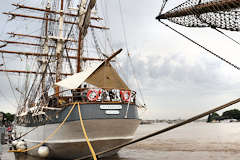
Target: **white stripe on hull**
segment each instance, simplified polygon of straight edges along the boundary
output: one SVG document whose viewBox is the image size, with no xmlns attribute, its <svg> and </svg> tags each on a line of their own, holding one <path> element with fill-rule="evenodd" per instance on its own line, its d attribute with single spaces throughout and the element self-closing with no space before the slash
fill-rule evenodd
<svg viewBox="0 0 240 160">
<path fill-rule="evenodd" d="M 86 129 L 86 131 L 95 151 L 98 152 L 108 149 L 121 144 L 127 142 L 131 140 L 138 126 L 139 126 L 140 120 L 134 119 L 98 119 L 96 120 L 84 120 L 84 124 Z M 88 147 L 85 141 L 79 121 L 74 121 L 70 122 L 66 122 L 63 126 L 46 144 L 50 149 L 50 157 L 68 159 L 83 157 L 90 154 Z M 44 126 L 40 126 L 24 137 L 22 138 L 27 142 L 28 148 L 41 142 L 53 132 L 60 124 L 49 124 Z M 34 127 L 23 127 L 17 126 L 17 134 L 23 134 L 32 129 Z M 38 157 L 37 151 L 38 150 L 34 150 L 27 153 Z"/>
<path fill-rule="evenodd" d="M 103 141 L 111 139 L 111 140 L 126 139 L 133 139 L 133 136 L 129 137 L 113 137 L 99 138 L 89 139 L 90 142 L 95 141 Z M 82 142 L 86 142 L 86 139 L 77 139 L 75 140 L 62 140 L 48 141 L 49 144 L 56 143 L 75 143 Z M 25 141 L 33 143 L 40 143 L 43 141 L 33 141 L 28 139 L 24 139 Z"/>
</svg>

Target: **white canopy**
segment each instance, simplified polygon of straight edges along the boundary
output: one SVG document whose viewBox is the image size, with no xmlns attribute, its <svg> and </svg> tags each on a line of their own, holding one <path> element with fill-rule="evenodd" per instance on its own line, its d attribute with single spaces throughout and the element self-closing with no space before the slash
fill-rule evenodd
<svg viewBox="0 0 240 160">
<path fill-rule="evenodd" d="M 76 89 L 84 82 L 91 84 L 100 88 L 107 88 L 122 89 L 129 90 L 129 89 L 122 79 L 120 77 L 113 67 L 112 67 L 110 63 L 107 63 L 103 62 L 101 63 L 96 65 L 92 67 L 90 67 L 82 72 L 77 73 L 59 82 L 55 83 L 55 85 L 65 88 L 70 89 Z"/>
</svg>

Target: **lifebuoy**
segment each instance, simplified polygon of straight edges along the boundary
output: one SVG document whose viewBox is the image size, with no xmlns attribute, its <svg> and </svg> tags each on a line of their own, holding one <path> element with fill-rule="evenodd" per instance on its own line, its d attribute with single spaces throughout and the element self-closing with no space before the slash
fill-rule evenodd
<svg viewBox="0 0 240 160">
<path fill-rule="evenodd" d="M 98 94 L 100 96 L 102 92 L 101 89 L 99 89 Z"/>
<path fill-rule="evenodd" d="M 99 92 L 96 90 L 89 90 L 87 94 L 87 97 L 89 101 L 96 101 L 97 100 L 99 96 Z"/>
<path fill-rule="evenodd" d="M 120 91 L 121 97 L 123 101 L 127 102 L 131 101 L 130 100 L 131 95 L 130 97 L 131 93 L 130 91 L 129 91 Z"/>
</svg>

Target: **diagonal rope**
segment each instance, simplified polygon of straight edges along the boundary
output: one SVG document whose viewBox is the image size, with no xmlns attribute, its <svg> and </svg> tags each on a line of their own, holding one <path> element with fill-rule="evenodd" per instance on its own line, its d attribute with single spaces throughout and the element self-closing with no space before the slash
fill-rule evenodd
<svg viewBox="0 0 240 160">
<path fill-rule="evenodd" d="M 173 125 L 166 128 L 160 130 L 147 135 L 131 141 L 118 146 L 112 148 L 101 152 L 99 152 L 95 155 L 98 155 L 96 156 L 108 153 L 118 149 L 120 149 L 126 146 L 139 142 L 144 140 L 166 132 L 182 126 L 187 124 L 204 117 L 210 114 L 221 110 L 231 106 L 240 102 L 240 98 L 239 98 L 217 107 L 206 112 L 199 114 L 188 119 L 184 121 Z M 73 160 L 80 160 L 90 158 L 90 156 L 86 156 L 86 157 L 75 159 Z"/>
<path fill-rule="evenodd" d="M 127 52 L 129 55 L 128 43 L 127 42 L 126 27 L 124 21 L 123 12 L 121 2 L 122 1 L 118 0 L 119 4 L 119 8 L 121 17 L 121 21 L 123 29 L 123 32 L 124 40 Z"/>
<path fill-rule="evenodd" d="M 163 2 L 160 10 L 159 15 L 162 14 L 163 10 L 165 7 L 168 0 L 163 0 Z"/>
<path fill-rule="evenodd" d="M 18 140 L 30 133 L 39 127 L 39 126 L 32 128 L 31 130 L 18 137 L 13 140 L 14 142 L 14 140 Z"/>
<path fill-rule="evenodd" d="M 211 25 L 213 24 L 208 23 L 207 21 L 200 17 L 202 16 L 199 15 L 193 15 L 203 23 L 207 24 L 210 28 L 218 32 L 223 35 L 237 44 L 240 45 L 240 43 L 236 40 L 226 34 L 222 31 L 217 28 L 218 27 Z M 199 5 L 201 2 L 201 0 L 199 0 Z M 209 16 L 208 18 L 210 18 Z"/>
<path fill-rule="evenodd" d="M 75 106 L 76 106 L 76 102 L 75 102 L 65 118 L 62 122 L 49 136 L 44 140 L 40 143 L 31 147 L 31 148 L 23 150 L 9 150 L 9 152 L 27 152 L 34 149 L 38 148 L 48 141 L 48 140 L 54 136 L 64 124 L 72 112 Z"/>
<path fill-rule="evenodd" d="M 80 105 L 78 102 L 78 110 L 79 114 L 80 122 L 84 135 L 85 138 L 88 145 L 90 151 L 91 151 L 93 159 L 96 160 L 97 160 L 96 154 L 90 142 L 86 132 L 82 118 L 80 107 Z"/>
<path fill-rule="evenodd" d="M 223 58 L 216 54 L 212 51 L 208 49 L 202 45 L 201 45 L 195 41 L 188 37 L 182 33 L 171 27 L 167 24 L 159 20 L 160 24 L 161 23 L 172 30 L 179 34 L 193 43 L 205 50 L 219 59 L 230 65 L 238 70 L 240 70 L 240 66 L 239 68 L 238 66 Z"/>
<path fill-rule="evenodd" d="M 10 78 L 8 73 L 6 71 L 5 73 L 8 79 L 12 93 L 14 96 L 16 102 L 18 105 L 18 100 L 16 94 L 15 93 L 15 89 L 14 91 L 13 85 Z M 5 70 L 7 69 L 6 66 L 5 58 L 4 57 L 2 52 L 2 58 Z"/>
<path fill-rule="evenodd" d="M 123 12 L 121 2 L 122 1 L 118 0 L 119 4 L 120 13 L 121 17 L 121 21 L 123 29 L 123 33 L 125 45 L 126 47 L 127 53 L 129 60 L 132 70 L 135 81 L 136 81 L 137 87 L 141 96 L 142 102 L 143 100 L 143 102 L 144 107 L 146 103 L 145 102 L 144 97 L 142 91 L 140 87 L 140 83 L 137 79 L 135 68 L 134 68 L 130 54 L 127 40 L 126 29 L 125 25 L 124 20 Z M 163 9 L 165 7 L 167 0 L 164 0 L 164 4 L 162 8 Z"/>
<path fill-rule="evenodd" d="M 210 27 L 220 33 L 234 42 L 239 45 L 240 45 L 240 42 L 239 42 L 226 34 L 220 30 L 215 27 Z"/>
<path fill-rule="evenodd" d="M 140 93 L 143 104 L 143 106 L 147 106 L 146 105 L 143 93 L 141 89 L 139 80 L 136 78 L 136 72 L 134 67 L 133 64 L 132 60 L 130 55 L 129 54 L 129 59 L 131 66 L 131 67 L 133 71 L 133 75 L 136 82 L 137 88 L 139 89 L 139 93 Z"/>
</svg>

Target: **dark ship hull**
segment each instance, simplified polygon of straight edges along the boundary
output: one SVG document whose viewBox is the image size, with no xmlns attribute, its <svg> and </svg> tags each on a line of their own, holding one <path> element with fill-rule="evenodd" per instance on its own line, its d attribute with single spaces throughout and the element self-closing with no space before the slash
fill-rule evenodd
<svg viewBox="0 0 240 160">
<path fill-rule="evenodd" d="M 91 103 L 80 104 L 83 121 L 90 141 L 96 153 L 106 150 L 132 140 L 135 132 L 140 122 L 138 118 L 137 106 L 134 104 L 108 103 L 96 103 L 89 104 Z M 62 127 L 52 138 L 47 141 L 44 145 L 48 147 L 50 152 L 48 157 L 66 159 L 71 159 L 83 157 L 91 155 L 91 154 L 83 134 L 79 119 L 78 108 L 75 107 L 66 122 Z M 27 119 L 25 123 L 16 127 L 16 131 L 19 136 L 35 128 L 34 130 L 25 136 L 23 138 L 28 148 L 29 148 L 42 142 L 57 128 L 67 115 L 72 106 L 72 105 L 64 107 L 61 111 L 53 111 L 49 110 L 44 113 L 46 114 L 30 115 L 26 115 Z M 39 157 L 38 148 L 28 151 L 28 154 Z M 118 152 L 116 151 L 110 154 Z"/>
</svg>

